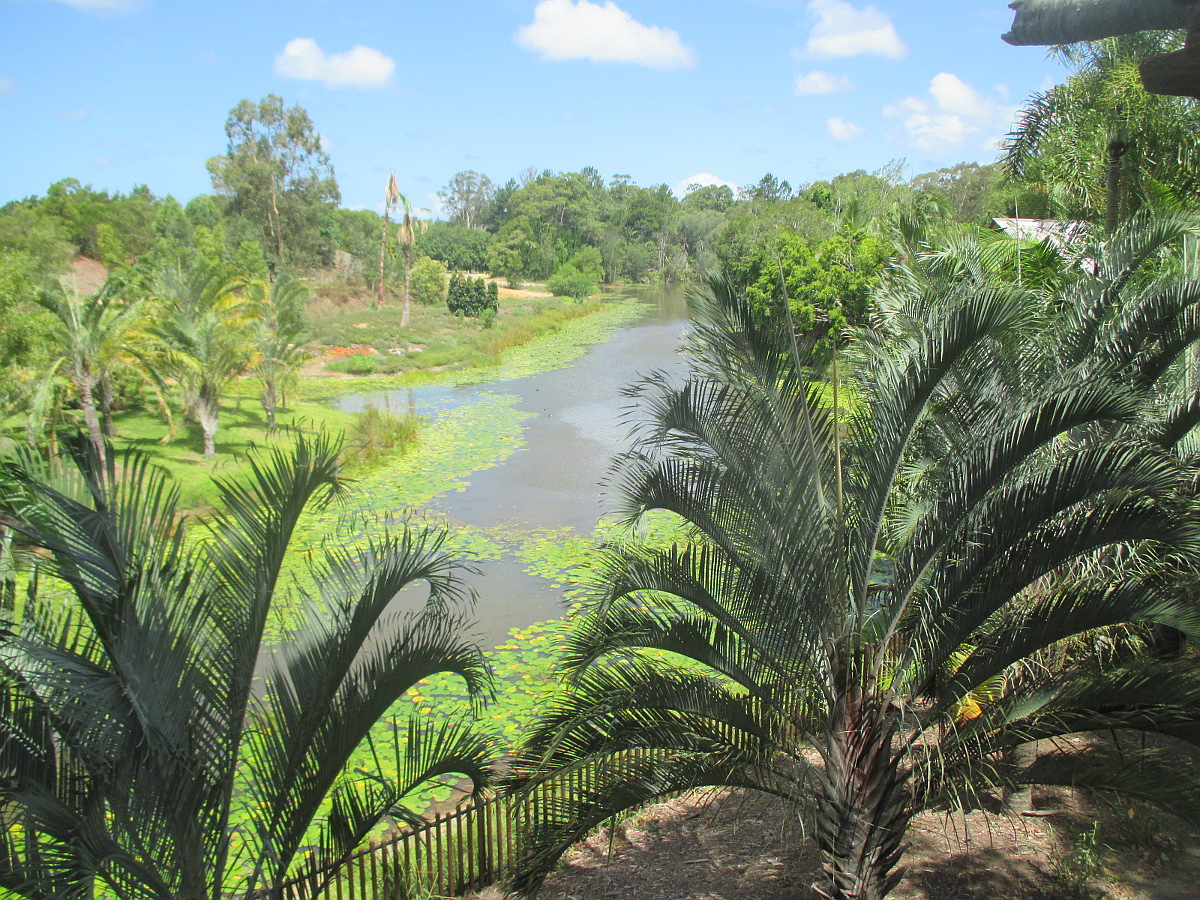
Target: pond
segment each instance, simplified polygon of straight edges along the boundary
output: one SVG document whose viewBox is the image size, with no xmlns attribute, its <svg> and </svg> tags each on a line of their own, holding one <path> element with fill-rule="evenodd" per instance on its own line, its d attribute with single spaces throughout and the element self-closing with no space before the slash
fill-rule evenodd
<svg viewBox="0 0 1200 900">
<path fill-rule="evenodd" d="M 370 405 L 397 410 L 412 409 L 427 420 L 501 396 L 509 397 L 523 417 L 519 447 L 496 465 L 474 472 L 465 488 L 437 495 L 426 507 L 467 528 L 493 535 L 550 531 L 562 538 L 591 535 L 612 504 L 600 486 L 614 456 L 627 446 L 629 400 L 622 395 L 626 387 L 651 371 L 681 372 L 684 364 L 677 351 L 688 317 L 681 290 L 644 290 L 639 296 L 645 313 L 603 343 L 595 345 L 566 366 L 512 380 L 460 386 L 426 386 L 338 397 L 334 404 L 343 411 L 360 411 Z M 510 549 L 479 563 L 480 576 L 471 580 L 480 598 L 477 610 L 479 633 L 487 646 L 503 642 L 510 629 L 561 616 L 566 609 L 560 586 L 529 571 L 529 562 Z"/>
</svg>

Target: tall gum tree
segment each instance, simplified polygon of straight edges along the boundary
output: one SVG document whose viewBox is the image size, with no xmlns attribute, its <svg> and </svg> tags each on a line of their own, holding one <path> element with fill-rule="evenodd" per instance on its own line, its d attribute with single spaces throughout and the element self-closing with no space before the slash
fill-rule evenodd
<svg viewBox="0 0 1200 900">
<path fill-rule="evenodd" d="M 272 93 L 257 104 L 244 99 L 230 112 L 225 128 L 229 144 L 225 156 L 211 158 L 207 163 L 215 191 L 231 199 L 230 212 L 243 216 L 262 231 L 275 269 L 286 264 L 303 266 L 315 264 L 320 247 L 322 218 L 334 212 L 341 198 L 331 163 L 307 112 L 300 106 L 285 108 L 282 99 Z"/>
</svg>

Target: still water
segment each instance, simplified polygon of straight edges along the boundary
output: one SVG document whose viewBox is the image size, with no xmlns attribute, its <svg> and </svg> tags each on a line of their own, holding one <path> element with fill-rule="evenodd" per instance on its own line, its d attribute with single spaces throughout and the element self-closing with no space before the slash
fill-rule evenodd
<svg viewBox="0 0 1200 900">
<path fill-rule="evenodd" d="M 428 506 L 465 525 L 488 528 L 504 525 L 520 529 L 569 528 L 581 535 L 591 534 L 600 518 L 613 507 L 600 486 L 614 455 L 627 446 L 629 401 L 621 393 L 628 385 L 652 371 L 681 372 L 684 364 L 677 351 L 686 323 L 686 305 L 680 291 L 647 291 L 642 295 L 645 315 L 564 367 L 502 383 L 455 387 L 421 387 L 339 397 L 335 405 L 345 411 L 359 411 L 369 405 L 397 410 L 410 408 L 427 418 L 476 400 L 481 392 L 513 394 L 529 417 L 523 424 L 523 446 L 499 465 L 474 473 L 466 490 L 437 496 Z M 502 642 L 509 629 L 562 615 L 561 593 L 546 580 L 526 573 L 523 561 L 508 555 L 479 564 L 480 578 L 472 580 L 481 600 L 477 609 L 480 636 L 488 643 Z"/>
</svg>

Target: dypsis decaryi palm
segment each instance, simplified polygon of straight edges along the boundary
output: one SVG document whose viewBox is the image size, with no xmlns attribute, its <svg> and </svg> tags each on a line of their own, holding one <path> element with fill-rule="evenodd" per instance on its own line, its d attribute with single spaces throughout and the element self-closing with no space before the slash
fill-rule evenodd
<svg viewBox="0 0 1200 900">
<path fill-rule="evenodd" d="M 824 384 L 813 382 L 805 353 L 777 323 L 763 320 L 722 280 L 696 296 L 689 376 L 647 378 L 633 392 L 645 425 L 633 450 L 616 462 L 614 482 L 631 522 L 664 509 L 687 525 L 686 537 L 666 547 L 631 541 L 610 546 L 596 574 L 599 596 L 569 642 L 569 686 L 535 731 L 516 766 L 517 787 L 593 772 L 597 785 L 547 808 L 515 884 L 532 893 L 564 849 L 606 817 L 655 797 L 702 785 L 738 785 L 794 799 L 803 809 L 825 861 L 818 887 L 827 897 L 878 900 L 897 885 L 907 823 L 918 810 L 969 805 L 983 792 L 1035 783 L 1094 785 L 1157 800 L 1197 821 L 1200 798 L 1192 772 L 1161 780 L 1163 762 L 1145 757 L 1127 766 L 1108 755 L 1114 735 L 1131 730 L 1196 739 L 1200 677 L 1177 661 L 1140 657 L 1101 660 L 1076 637 L 1131 623 L 1164 624 L 1195 637 L 1200 619 L 1181 576 L 1194 572 L 1200 530 L 1184 506 L 1193 486 L 1182 460 L 1150 424 L 1158 415 L 1113 348 L 1115 329 L 1055 311 L 1014 287 L 913 278 L 887 334 L 848 335 Z M 1195 333 L 1193 285 L 1159 301 L 1157 315 Z M 917 485 L 909 475 L 925 444 L 943 449 Z M 1112 310 L 1133 276 L 1115 271 L 1105 294 Z M 1047 740 L 1079 731 L 1094 736 L 1080 745 Z M 1080 351 L 1048 366 L 1048 346 Z M 1031 765 L 1025 747 L 1039 740 L 1042 752 Z M 1049 341 L 1050 324 L 1074 333 Z"/>
<path fill-rule="evenodd" d="M 302 845 L 336 863 L 387 816 L 405 818 L 404 794 L 438 774 L 460 773 L 485 784 L 487 744 L 459 722 L 399 721 L 395 773 L 358 772 L 348 764 L 390 705 L 419 680 L 441 671 L 459 674 L 474 698 L 489 690 L 490 676 L 478 647 L 461 635 L 470 595 L 442 532 L 412 525 L 370 540 L 361 552 L 330 549 L 307 554 L 312 586 L 301 595 L 281 573 L 302 511 L 343 497 L 336 442 L 320 436 L 256 457 L 249 481 L 220 483 L 223 512 L 210 517 L 204 538 L 190 542 L 181 526 L 176 487 L 134 452 L 103 463 L 87 442 L 72 442 L 79 474 L 70 490 L 51 487 L 31 458 L 5 465 L 4 523 L 43 549 L 22 608 L 0 644 L 6 714 L 0 753 L 6 813 L 24 829 L 5 829 L 0 884 L 43 896 L 87 898 L 100 885 L 106 894 L 131 898 L 212 898 L 277 885 L 292 871 Z M 311 611 L 285 640 L 268 638 L 273 604 L 287 598 L 307 603 Z M 427 602 L 407 611 L 393 603 L 398 592 L 415 583 L 427 589 Z"/>
</svg>

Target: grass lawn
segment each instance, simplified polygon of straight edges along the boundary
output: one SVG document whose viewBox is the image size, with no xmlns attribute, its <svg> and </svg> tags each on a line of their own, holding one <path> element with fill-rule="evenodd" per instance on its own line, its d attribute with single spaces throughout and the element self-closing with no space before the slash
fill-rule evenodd
<svg viewBox="0 0 1200 900">
<path fill-rule="evenodd" d="M 231 396 L 222 400 L 219 429 L 216 435 L 217 456 L 210 460 L 203 456 L 203 435 L 200 427 L 177 416 L 175 440 L 167 444 L 159 443 L 167 435 L 167 428 L 157 410 L 124 412 L 114 415 L 117 447 L 133 444 L 148 452 L 156 463 L 169 471 L 180 486 L 183 507 L 199 511 L 213 507 L 218 496 L 211 476 L 228 478 L 237 476 L 245 470 L 246 453 L 253 448 L 278 444 L 286 447 L 292 440 L 290 433 L 296 427 L 310 432 L 318 427 L 344 432 L 349 442 L 354 433 L 357 416 L 314 403 L 292 402 L 287 410 L 278 414 L 279 429 L 272 433 L 267 430 L 265 413 L 257 400 L 250 397 L 235 398 Z"/>
<path fill-rule="evenodd" d="M 316 350 L 316 363 L 308 366 L 308 374 L 335 375 L 412 375 L 418 373 L 436 373 L 497 365 L 506 351 L 545 334 L 555 332 L 571 321 L 598 311 L 604 304 L 597 299 L 581 303 L 562 298 L 539 296 L 538 292 L 501 290 L 499 313 L 491 321 L 453 316 L 444 306 L 410 306 L 410 326 L 401 328 L 402 309 L 396 300 L 376 310 L 372 299 L 361 297 L 338 305 L 319 298 L 309 305 L 313 340 Z"/>
<path fill-rule="evenodd" d="M 388 462 L 412 440 L 418 424 L 393 421 L 366 423 L 356 414 L 339 412 L 321 402 L 346 391 L 447 378 L 501 365 L 507 351 L 522 347 L 548 363 L 564 350 L 539 342 L 526 348 L 536 338 L 590 333 L 581 319 L 607 309 L 602 321 L 618 311 L 613 303 L 595 299 L 582 303 L 540 295 L 535 291 L 501 291 L 500 312 L 491 323 L 453 316 L 444 306 L 426 307 L 413 304 L 409 328 L 399 327 L 402 312 L 397 298 L 375 310 L 373 296 L 343 292 L 332 295 L 315 289 L 309 309 L 314 357 L 288 395 L 289 407 L 278 414 L 278 430 L 267 432 L 265 414 L 258 400 L 259 381 L 252 377 L 239 379 L 227 388 L 222 402 L 215 459 L 204 459 L 201 428 L 181 417 L 178 402 L 171 403 L 176 414 L 175 438 L 164 445 L 168 430 L 158 409 L 148 403 L 147 408 L 118 411 L 114 416 L 117 449 L 133 443 L 173 475 L 180 487 L 183 507 L 199 514 L 213 507 L 219 497 L 211 477 L 234 478 L 245 472 L 247 452 L 256 447 L 290 443 L 292 430 L 326 428 L 346 435 L 348 476 L 355 477 Z M 345 348 L 354 348 L 372 362 L 360 377 L 326 369 L 327 363 L 347 360 Z M 24 425 L 14 416 L 3 430 L 17 441 Z M 69 411 L 58 427 L 83 424 L 77 411 Z"/>
</svg>

